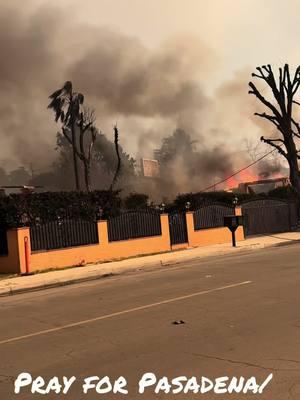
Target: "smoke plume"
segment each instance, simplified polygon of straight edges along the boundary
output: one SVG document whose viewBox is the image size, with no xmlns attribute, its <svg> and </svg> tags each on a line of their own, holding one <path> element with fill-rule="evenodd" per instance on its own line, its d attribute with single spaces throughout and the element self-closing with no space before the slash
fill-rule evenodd
<svg viewBox="0 0 300 400">
<path fill-rule="evenodd" d="M 212 95 L 207 95 L 206 90 L 220 61 L 217 55 L 201 41 L 192 36 L 184 35 L 173 38 L 154 49 L 147 48 L 136 38 L 117 33 L 106 27 L 101 28 L 85 25 L 73 19 L 72 10 L 48 6 L 36 7 L 31 0 L 26 1 L 26 10 L 16 0 L 0 4 L 0 48 L 1 52 L 0 73 L 0 132 L 2 143 L 0 151 L 0 165 L 10 168 L 20 165 L 33 165 L 34 170 L 44 169 L 55 157 L 54 149 L 57 127 L 53 121 L 53 116 L 47 108 L 49 94 L 59 87 L 67 80 L 72 80 L 76 90 L 83 92 L 87 101 L 96 111 L 98 126 L 102 132 L 111 134 L 113 124 L 117 121 L 121 134 L 121 142 L 125 150 L 138 157 L 145 156 L 151 158 L 153 149 L 159 147 L 161 139 L 171 134 L 178 127 L 186 130 L 197 142 L 199 155 L 192 179 L 184 171 L 190 171 L 189 160 L 178 157 L 174 163 L 172 179 L 176 182 L 176 190 L 199 190 L 201 186 L 233 170 L 235 166 L 248 160 L 246 153 L 239 157 L 231 156 L 240 146 L 246 132 L 261 129 L 251 120 L 254 109 L 247 96 L 247 82 L 251 71 L 242 71 L 221 87 Z M 232 141 L 225 147 L 223 143 Z"/>
</svg>

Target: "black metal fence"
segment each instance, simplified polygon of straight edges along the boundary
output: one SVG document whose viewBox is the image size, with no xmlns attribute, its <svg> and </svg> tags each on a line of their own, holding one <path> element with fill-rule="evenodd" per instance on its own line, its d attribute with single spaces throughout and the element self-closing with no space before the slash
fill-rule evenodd
<svg viewBox="0 0 300 400">
<path fill-rule="evenodd" d="M 259 200 L 255 200 L 242 203 L 242 213 L 243 213 L 245 222 L 244 229 L 246 236 L 252 235 L 274 233 L 286 232 L 296 228 L 298 224 L 296 207 L 294 203 L 289 203 L 285 201 L 277 199 L 263 199 Z"/>
<path fill-rule="evenodd" d="M 140 210 L 138 211 L 127 212 L 116 217 L 110 218 L 108 221 L 108 235 L 109 241 L 117 241 L 152 236 L 159 236 L 162 234 L 161 227 L 161 221 L 159 212 L 147 210 Z"/>
<path fill-rule="evenodd" d="M 99 243 L 98 230 L 96 221 L 73 219 L 63 219 L 59 220 L 50 221 L 30 226 L 31 247 L 32 251 L 44 250 L 48 250 L 93 244 Z"/>
<path fill-rule="evenodd" d="M 3 256 L 8 255 L 8 245 L 7 236 L 7 232 L 6 228 L 2 227 L 0 227 L 0 256 Z"/>
<path fill-rule="evenodd" d="M 234 215 L 234 207 L 229 205 L 214 203 L 216 204 L 203 205 L 199 209 L 195 210 L 193 215 L 194 223 L 194 229 L 197 230 L 212 228 L 220 227 L 224 226 L 224 216 L 229 215 Z"/>
</svg>

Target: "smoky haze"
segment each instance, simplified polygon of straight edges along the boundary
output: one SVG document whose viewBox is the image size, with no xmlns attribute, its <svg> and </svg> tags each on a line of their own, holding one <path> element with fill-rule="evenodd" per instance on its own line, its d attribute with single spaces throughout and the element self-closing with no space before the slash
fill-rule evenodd
<svg viewBox="0 0 300 400">
<path fill-rule="evenodd" d="M 152 157 L 153 150 L 160 146 L 161 139 L 171 134 L 178 127 L 187 131 L 197 142 L 197 147 L 202 157 L 198 170 L 202 175 L 202 184 L 208 184 L 216 177 L 232 171 L 249 160 L 245 152 L 239 157 L 231 157 L 249 131 L 259 136 L 260 126 L 251 119 L 255 108 L 248 98 L 247 87 L 250 71 L 241 71 L 213 93 L 207 94 L 207 90 L 221 59 L 204 43 L 190 35 L 180 35 L 165 42 L 155 49 L 146 48 L 137 38 L 118 33 L 107 27 L 97 27 L 82 24 L 68 11 L 62 7 L 41 6 L 37 7 L 30 1 L 26 2 L 26 11 L 21 9 L 19 1 L 10 1 L 9 5 L 0 3 L 0 48 L 1 52 L 0 73 L 0 132 L 2 143 L 0 151 L 0 165 L 10 168 L 20 165 L 33 165 L 37 170 L 46 168 L 54 158 L 55 137 L 58 128 L 53 121 L 53 116 L 47 108 L 49 94 L 59 87 L 67 80 L 72 80 L 76 90 L 83 92 L 87 101 L 96 111 L 98 127 L 110 137 L 113 125 L 117 120 L 121 135 L 121 142 L 126 151 L 138 157 Z M 174 164 L 173 178 L 177 183 L 178 190 L 197 190 L 199 183 L 198 178 L 189 189 L 188 177 L 184 176 L 182 164 L 189 161 L 178 158 Z"/>
</svg>

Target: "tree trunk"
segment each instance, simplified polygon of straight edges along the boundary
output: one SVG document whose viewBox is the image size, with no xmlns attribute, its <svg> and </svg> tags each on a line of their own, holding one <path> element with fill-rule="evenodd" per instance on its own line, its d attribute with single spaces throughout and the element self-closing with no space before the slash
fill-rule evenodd
<svg viewBox="0 0 300 400">
<path fill-rule="evenodd" d="M 291 159 L 288 161 L 290 170 L 290 181 L 292 186 L 296 192 L 297 193 L 300 195 L 300 179 L 298 163 L 297 156 L 296 159 Z"/>
<path fill-rule="evenodd" d="M 292 186 L 296 192 L 296 193 L 300 195 L 300 178 L 298 162 L 297 151 L 292 135 L 291 136 L 286 144 L 287 151 L 288 157 L 288 161 L 290 172 L 290 181 Z"/>
<path fill-rule="evenodd" d="M 74 148 L 76 141 L 76 137 L 74 127 L 72 127 L 72 131 L 73 153 L 74 174 L 75 178 L 75 183 L 76 191 L 80 191 L 79 175 L 78 166 L 78 161 L 75 146 Z"/>
<path fill-rule="evenodd" d="M 84 161 L 84 168 L 85 184 L 87 192 L 89 192 L 91 191 L 91 187 L 90 170 L 90 166 L 88 162 Z"/>
<path fill-rule="evenodd" d="M 73 97 L 71 94 L 70 98 L 71 108 L 71 129 L 72 141 L 73 161 L 74 171 L 75 183 L 76 191 L 80 191 L 79 175 L 78 164 L 77 153 L 76 155 L 77 144 L 75 128 L 74 113 Z"/>
</svg>

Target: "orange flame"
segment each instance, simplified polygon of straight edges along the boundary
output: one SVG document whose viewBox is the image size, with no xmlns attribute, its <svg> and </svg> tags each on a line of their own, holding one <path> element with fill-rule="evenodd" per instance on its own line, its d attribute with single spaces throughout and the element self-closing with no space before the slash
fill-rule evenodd
<svg viewBox="0 0 300 400">
<path fill-rule="evenodd" d="M 240 183 L 251 182 L 259 181 L 261 180 L 268 179 L 283 178 L 282 174 L 278 173 L 275 173 L 271 176 L 267 178 L 264 178 L 249 170 L 244 170 L 235 176 L 227 180 L 227 181 L 225 185 L 225 190 L 236 188 Z"/>
</svg>

